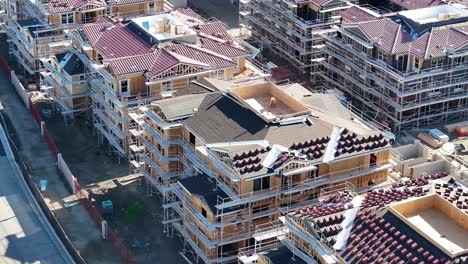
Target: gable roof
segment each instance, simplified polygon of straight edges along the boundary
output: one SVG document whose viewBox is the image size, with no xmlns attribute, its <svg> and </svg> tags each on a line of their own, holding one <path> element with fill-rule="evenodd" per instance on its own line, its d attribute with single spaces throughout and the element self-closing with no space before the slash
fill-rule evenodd
<svg viewBox="0 0 468 264">
<path fill-rule="evenodd" d="M 433 6 L 441 5 L 442 4 L 446 4 L 446 1 L 440 0 L 389 0 L 392 2 L 397 5 L 401 6 L 404 9 L 410 10 Z"/>
<path fill-rule="evenodd" d="M 201 41 L 202 44 L 201 47 L 215 52 L 222 55 L 230 58 L 234 58 L 244 56 L 246 56 L 250 54 L 250 52 L 240 47 L 234 46 L 234 44 L 230 42 L 222 42 L 218 41 L 208 38 L 202 38 Z"/>
<path fill-rule="evenodd" d="M 226 30 L 226 27 L 224 23 L 220 21 L 215 21 L 217 22 L 210 22 L 196 26 L 194 29 L 199 33 L 205 34 L 209 36 L 213 36 L 227 41 L 233 41 L 233 39 Z"/>
<path fill-rule="evenodd" d="M 404 25 L 396 22 L 391 18 L 385 17 L 379 19 L 375 19 L 368 21 L 347 24 L 343 25 L 343 29 L 351 32 L 358 33 L 354 30 L 357 30 L 371 42 L 378 47 L 390 54 L 399 54 L 411 52 L 411 54 L 421 58 L 445 57 L 444 51 L 454 52 L 468 44 L 468 22 L 431 28 L 430 30 L 420 35 L 413 38 Z"/>
<path fill-rule="evenodd" d="M 209 65 L 213 68 L 222 68 L 235 66 L 237 64 L 233 60 L 220 54 L 218 54 L 210 50 L 187 44 L 172 44 L 164 47 L 164 49 L 174 54 L 178 54 L 191 59 L 197 62 L 200 62 L 204 64 Z"/>
<path fill-rule="evenodd" d="M 53 0 L 49 2 L 47 6 L 49 10 L 52 14 L 63 13 L 74 11 L 79 9 L 88 4 L 100 7 L 106 6 L 106 2 L 103 0 Z"/>
<path fill-rule="evenodd" d="M 103 56 L 104 60 L 118 58 L 141 55 L 146 54 L 153 53 L 153 50 L 150 45 L 140 38 L 123 24 L 118 22 L 112 23 L 106 22 L 108 23 L 96 23 L 82 26 L 82 31 L 92 47 Z"/>
<path fill-rule="evenodd" d="M 83 7 L 87 5 L 93 5 L 97 7 L 114 6 L 125 5 L 136 4 L 141 3 L 152 2 L 152 0 L 51 0 L 47 5 L 48 9 L 50 13 L 55 14 L 66 13 L 80 10 Z"/>
<path fill-rule="evenodd" d="M 339 13 L 345 22 L 351 22 L 369 21 L 377 18 L 380 16 L 377 16 L 368 10 L 364 8 L 357 6 L 353 6 Z"/>
</svg>

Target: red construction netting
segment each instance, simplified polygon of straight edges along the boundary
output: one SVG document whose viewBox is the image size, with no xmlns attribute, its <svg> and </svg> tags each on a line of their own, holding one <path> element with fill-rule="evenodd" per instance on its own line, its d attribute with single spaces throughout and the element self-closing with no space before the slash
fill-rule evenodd
<svg viewBox="0 0 468 264">
<path fill-rule="evenodd" d="M 118 251 L 124 263 L 133 264 L 137 264 L 137 262 L 131 253 L 125 245 L 120 241 L 115 233 L 112 229 L 108 227 L 107 230 L 107 236 L 108 240 L 110 240 L 115 250 Z"/>
<path fill-rule="evenodd" d="M 114 231 L 107 225 L 107 236 L 113 247 L 121 257 L 124 263 L 133 264 L 137 264 L 137 262 L 130 251 L 118 238 Z M 80 185 L 76 181 L 76 194 L 79 199 L 81 204 L 85 207 L 88 213 L 100 230 L 102 223 L 103 219 L 99 211 L 91 202 L 86 192 L 81 189 Z M 55 157 L 57 160 L 59 151 L 53 139 L 49 133 L 48 129 L 44 125 L 44 139 L 49 146 Z M 35 122 L 40 129 L 43 120 L 36 108 L 29 98 L 30 108 L 29 108 Z M 11 80 L 11 69 L 9 65 L 5 62 L 4 58 L 0 57 L 0 67 Z"/>
<path fill-rule="evenodd" d="M 5 73 L 8 77 L 9 78 L 11 79 L 11 69 L 7 62 L 5 61 L 3 57 L 0 57 L 0 67 Z"/>
<path fill-rule="evenodd" d="M 43 120 L 42 119 L 40 115 L 33 104 L 31 100 L 32 99 L 29 99 L 30 107 L 30 111 L 32 115 L 37 126 L 40 128 L 40 125 Z"/>
<path fill-rule="evenodd" d="M 55 143 L 53 139 L 50 135 L 46 126 L 43 127 L 44 131 L 43 135 L 44 139 L 48 145 L 51 150 L 54 154 L 55 159 L 59 158 L 58 157 L 58 152 L 59 154 L 58 148 Z M 36 109 L 34 105 L 30 99 L 30 111 L 35 121 L 39 128 L 41 128 L 41 122 L 43 121 L 42 118 L 39 113 Z"/>
</svg>

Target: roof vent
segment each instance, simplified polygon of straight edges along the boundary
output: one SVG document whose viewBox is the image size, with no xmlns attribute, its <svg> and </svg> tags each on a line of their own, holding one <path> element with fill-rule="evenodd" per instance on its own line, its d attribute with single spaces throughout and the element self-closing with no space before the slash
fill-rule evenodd
<svg viewBox="0 0 468 264">
<path fill-rule="evenodd" d="M 193 108 L 193 112 L 198 112 L 198 108 Z"/>
<path fill-rule="evenodd" d="M 104 27 L 105 30 L 110 30 L 115 27 L 115 25 L 109 22 L 110 23 L 106 23 Z"/>
</svg>

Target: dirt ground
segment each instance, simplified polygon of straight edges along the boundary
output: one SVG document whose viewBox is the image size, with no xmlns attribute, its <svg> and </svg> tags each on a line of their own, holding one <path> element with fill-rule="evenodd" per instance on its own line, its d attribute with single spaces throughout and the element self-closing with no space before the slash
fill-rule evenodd
<svg viewBox="0 0 468 264">
<path fill-rule="evenodd" d="M 182 250 L 182 243 L 178 237 L 170 238 L 163 233 L 163 227 L 161 223 L 163 216 L 163 211 L 160 200 L 156 195 L 148 196 L 146 183 L 134 175 L 130 175 L 128 161 L 124 159 L 119 160 L 114 154 L 110 154 L 107 144 L 99 145 L 85 113 L 77 118 L 65 121 L 60 117 L 56 117 L 46 120 L 49 129 L 71 170 L 82 186 L 89 191 L 91 200 L 99 209 L 102 201 L 109 200 L 113 202 L 113 214 L 103 216 L 117 235 L 126 245 L 137 259 L 138 263 L 185 263 L 178 252 Z"/>
</svg>

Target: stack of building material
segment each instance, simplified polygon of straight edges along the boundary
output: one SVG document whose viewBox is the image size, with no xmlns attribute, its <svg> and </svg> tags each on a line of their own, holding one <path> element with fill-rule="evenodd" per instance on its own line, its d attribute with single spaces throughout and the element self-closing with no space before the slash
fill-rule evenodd
<svg viewBox="0 0 468 264">
<path fill-rule="evenodd" d="M 450 124 L 448 124 L 444 126 L 444 130 L 445 130 L 450 133 L 455 132 L 457 128 L 463 127 L 467 127 L 468 125 L 468 121 L 465 121 L 456 123 Z"/>
<path fill-rule="evenodd" d="M 457 135 L 461 137 L 463 137 L 468 136 L 468 125 L 464 126 L 458 127 L 455 129 Z"/>
<path fill-rule="evenodd" d="M 417 138 L 421 140 L 427 144 L 435 148 L 439 148 L 443 146 L 443 143 L 436 139 L 430 135 L 426 133 L 422 132 L 418 134 Z"/>
<path fill-rule="evenodd" d="M 438 129 L 431 129 L 430 131 L 429 129 L 429 134 L 443 143 L 447 143 L 449 141 L 449 137 L 441 131 Z"/>
</svg>

